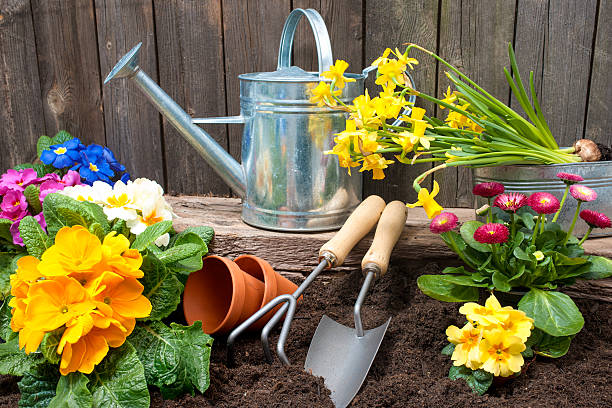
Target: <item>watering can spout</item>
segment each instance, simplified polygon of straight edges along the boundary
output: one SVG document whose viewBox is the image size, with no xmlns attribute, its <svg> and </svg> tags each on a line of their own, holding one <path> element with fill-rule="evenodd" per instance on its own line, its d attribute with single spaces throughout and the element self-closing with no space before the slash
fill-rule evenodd
<svg viewBox="0 0 612 408">
<path fill-rule="evenodd" d="M 139 67 L 138 62 L 141 42 L 120 59 L 105 79 L 104 84 L 115 78 L 128 78 L 134 82 L 156 108 L 181 134 L 213 168 L 232 190 L 242 198 L 245 198 L 246 186 L 245 175 L 242 166 L 209 135 L 205 131 L 195 124 L 193 119 Z M 235 117 L 230 123 L 236 123 Z M 202 119 L 197 123 L 203 123 Z"/>
</svg>

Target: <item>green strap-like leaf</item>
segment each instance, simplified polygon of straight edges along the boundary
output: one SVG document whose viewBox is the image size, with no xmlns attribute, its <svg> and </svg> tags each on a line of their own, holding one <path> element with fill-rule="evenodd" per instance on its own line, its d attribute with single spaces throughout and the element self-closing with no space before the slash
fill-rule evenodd
<svg viewBox="0 0 612 408">
<path fill-rule="evenodd" d="M 56 395 L 50 402 L 48 408 L 89 408 L 93 406 L 93 397 L 87 386 L 89 379 L 83 374 L 79 372 L 74 372 L 65 376 L 61 376 L 56 387 Z"/>
<path fill-rule="evenodd" d="M 584 325 L 584 318 L 575 304 L 569 296 L 563 293 L 554 291 L 548 291 L 532 288 L 529 292 L 522 297 L 518 304 L 520 310 L 524 311 L 528 316 L 534 319 L 534 325 L 538 328 L 552 336 L 569 336 L 578 333 Z"/>
<path fill-rule="evenodd" d="M 136 238 L 132 244 L 131 248 L 143 251 L 158 238 L 169 231 L 172 226 L 172 221 L 162 221 L 155 224 L 149 226 L 140 234 Z"/>
<path fill-rule="evenodd" d="M 126 341 L 122 347 L 111 349 L 104 359 L 94 370 L 90 376 L 90 390 L 93 395 L 93 407 L 122 408 L 149 408 L 150 399 L 143 366 L 130 342 Z"/>
<path fill-rule="evenodd" d="M 24 242 L 29 254 L 39 259 L 46 250 L 52 246 L 52 241 L 33 216 L 26 216 L 20 221 L 19 228 L 20 235 Z"/>
</svg>

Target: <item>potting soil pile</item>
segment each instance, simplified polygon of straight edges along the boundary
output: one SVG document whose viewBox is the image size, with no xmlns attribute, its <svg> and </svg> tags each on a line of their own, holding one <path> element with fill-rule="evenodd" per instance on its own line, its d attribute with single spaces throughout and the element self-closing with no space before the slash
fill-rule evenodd
<svg viewBox="0 0 612 408">
<path fill-rule="evenodd" d="M 416 286 L 416 277 L 421 273 L 438 273 L 443 266 L 431 263 L 424 265 L 392 265 L 387 275 L 374 284 L 363 308 L 364 328 L 379 326 L 391 315 L 392 320 L 377 356 L 361 389 L 351 404 L 355 407 L 557 407 L 612 407 L 609 377 L 612 371 L 612 303 L 578 300 L 577 304 L 585 318 L 585 328 L 576 336 L 567 355 L 556 360 L 538 356 L 521 376 L 494 386 L 483 396 L 474 395 L 463 380 L 452 381 L 446 377 L 452 361 L 439 353 L 446 343 L 445 329 L 451 324 L 460 325 L 464 324 L 458 311 L 460 305 L 440 302 L 423 295 Z M 205 395 L 184 396 L 174 401 L 164 401 L 157 390 L 151 389 L 152 407 L 333 407 L 323 380 L 302 371 L 311 338 L 322 315 L 326 314 L 338 322 L 353 327 L 352 308 L 362 281 L 361 273 L 356 271 L 352 274 L 329 279 L 319 278 L 308 290 L 298 308 L 286 348 L 293 365 L 287 368 L 276 362 L 273 366 L 265 363 L 258 333 L 240 337 L 236 344 L 236 368 L 228 368 L 225 363 L 225 346 L 222 337 L 215 340 L 210 370 L 211 384 Z M 18 378 L 0 375 L 0 407 L 16 407 L 19 399 Z"/>
</svg>

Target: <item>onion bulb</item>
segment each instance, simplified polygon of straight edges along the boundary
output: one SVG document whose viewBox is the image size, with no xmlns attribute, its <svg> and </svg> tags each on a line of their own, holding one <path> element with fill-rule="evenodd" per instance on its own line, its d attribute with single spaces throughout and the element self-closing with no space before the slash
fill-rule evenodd
<svg viewBox="0 0 612 408">
<path fill-rule="evenodd" d="M 575 150 L 574 153 L 580 156 L 583 162 L 590 162 L 599 161 L 602 156 L 601 152 L 596 143 L 591 140 L 587 139 L 581 139 L 576 141 L 573 146 Z"/>
</svg>

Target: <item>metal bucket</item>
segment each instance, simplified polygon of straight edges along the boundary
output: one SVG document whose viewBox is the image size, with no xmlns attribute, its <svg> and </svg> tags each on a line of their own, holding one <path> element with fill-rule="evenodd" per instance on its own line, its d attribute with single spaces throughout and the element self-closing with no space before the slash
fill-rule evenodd
<svg viewBox="0 0 612 408">
<path fill-rule="evenodd" d="M 580 184 L 593 188 L 599 196 L 595 201 L 582 203 L 581 209 L 591 209 L 612 216 L 612 161 L 599 162 L 543 165 L 520 165 L 474 168 L 472 172 L 474 184 L 486 182 L 498 182 L 503 184 L 508 192 L 515 192 L 522 193 L 528 196 L 533 193 L 541 191 L 551 193 L 561 200 L 566 185 L 556 177 L 556 173 L 563 172 L 577 174 L 585 179 Z M 569 196 L 559 217 L 558 221 L 562 227 L 567 230 L 570 225 L 576 210 L 577 201 Z M 573 234 L 579 237 L 583 236 L 588 228 L 587 224 L 580 219 L 576 223 Z M 612 231 L 608 230 L 594 229 L 590 236 L 612 236 Z M 477 208 L 487 203 L 486 198 L 476 197 Z"/>
</svg>

